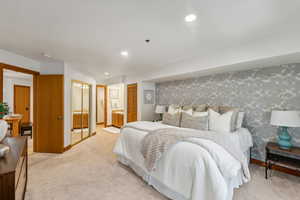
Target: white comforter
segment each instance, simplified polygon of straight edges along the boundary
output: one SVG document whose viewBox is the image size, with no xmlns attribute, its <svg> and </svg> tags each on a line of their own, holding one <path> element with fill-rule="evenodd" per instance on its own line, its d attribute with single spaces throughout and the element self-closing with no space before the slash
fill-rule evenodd
<svg viewBox="0 0 300 200">
<path fill-rule="evenodd" d="M 190 138 L 189 141 L 180 142 L 171 147 L 161 158 L 158 163 L 154 172 L 148 172 L 144 165 L 144 159 L 140 152 L 142 139 L 149 131 L 167 127 L 171 127 L 159 123 L 145 122 L 136 122 L 130 124 L 131 127 L 124 128 L 120 137 L 115 147 L 114 152 L 119 155 L 120 161 L 130 166 L 151 185 L 159 191 L 170 198 L 178 200 L 228 200 L 232 199 L 233 189 L 244 183 L 241 167 L 241 163 L 236 160 L 224 149 L 220 146 L 208 140 L 196 138 Z M 220 133 L 221 137 L 227 138 L 228 142 L 232 142 L 239 143 L 241 153 L 247 151 L 252 145 L 252 141 L 251 136 L 247 129 L 241 129 L 235 133 Z"/>
</svg>

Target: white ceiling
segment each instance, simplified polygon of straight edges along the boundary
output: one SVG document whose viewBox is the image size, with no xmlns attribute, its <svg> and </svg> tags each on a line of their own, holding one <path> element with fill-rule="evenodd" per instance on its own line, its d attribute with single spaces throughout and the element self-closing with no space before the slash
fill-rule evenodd
<svg viewBox="0 0 300 200">
<path fill-rule="evenodd" d="M 299 21 L 300 17 L 300 1 L 296 0 L 228 0 L 224 1 L 216 0 L 111 0 L 51 0 L 46 1 L 36 0 L 11 0 L 7 1 L 1 0 L 0 13 L 0 48 L 20 54 L 38 60 L 43 60 L 42 52 L 50 55 L 55 59 L 73 63 L 77 63 L 79 69 L 94 76 L 97 80 L 104 78 L 103 73 L 107 71 L 113 76 L 117 76 L 133 74 L 148 74 L 159 73 L 162 69 L 172 71 L 172 64 L 184 62 L 184 66 L 188 68 L 187 60 L 203 60 L 202 58 L 218 59 L 217 55 L 228 52 L 237 56 L 241 52 L 255 53 L 259 56 L 260 51 L 255 50 L 263 50 L 273 56 L 300 51 L 299 41 L 300 27 Z M 187 24 L 184 20 L 185 15 L 193 13 L 198 16 L 197 21 Z M 122 50 L 130 51 L 127 59 L 120 56 Z M 203 67 L 194 63 L 189 71 Z M 151 43 L 145 43 L 144 39 L 151 39 Z M 267 45 L 273 44 L 272 48 Z"/>
</svg>

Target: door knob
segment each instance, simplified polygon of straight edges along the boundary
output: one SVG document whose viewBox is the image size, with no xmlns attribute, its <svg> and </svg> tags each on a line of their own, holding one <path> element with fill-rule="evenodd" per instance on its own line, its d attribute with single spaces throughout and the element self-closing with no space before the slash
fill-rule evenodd
<svg viewBox="0 0 300 200">
<path fill-rule="evenodd" d="M 63 120 L 63 116 L 59 116 L 58 115 L 57 120 Z"/>
<path fill-rule="evenodd" d="M 27 107 L 24 109 L 27 111 L 30 109 Z"/>
</svg>

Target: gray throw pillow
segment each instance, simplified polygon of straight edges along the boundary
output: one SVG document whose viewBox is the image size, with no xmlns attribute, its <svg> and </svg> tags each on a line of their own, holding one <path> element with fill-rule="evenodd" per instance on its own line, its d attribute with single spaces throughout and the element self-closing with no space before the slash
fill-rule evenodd
<svg viewBox="0 0 300 200">
<path fill-rule="evenodd" d="M 179 127 L 180 125 L 181 116 L 181 112 L 173 114 L 171 114 L 167 112 L 166 111 L 163 115 L 163 119 L 162 123 L 168 125 L 175 126 Z"/>
<path fill-rule="evenodd" d="M 196 116 L 190 115 L 186 113 L 182 113 L 181 127 L 184 128 L 188 128 L 200 130 L 208 130 L 208 115 L 206 116 Z"/>
</svg>

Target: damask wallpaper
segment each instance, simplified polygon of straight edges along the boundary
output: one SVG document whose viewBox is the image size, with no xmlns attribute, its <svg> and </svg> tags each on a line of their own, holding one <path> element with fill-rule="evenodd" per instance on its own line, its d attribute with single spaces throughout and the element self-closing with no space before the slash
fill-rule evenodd
<svg viewBox="0 0 300 200">
<path fill-rule="evenodd" d="M 190 105 L 206 103 L 212 105 L 234 106 L 245 112 L 245 118 L 243 126 L 249 129 L 253 137 L 254 147 L 252 150 L 252 158 L 264 160 L 265 156 L 265 144 L 269 141 L 276 140 L 277 134 L 277 128 L 270 125 L 270 114 L 272 109 L 283 109 L 300 110 L 300 64 L 290 64 L 275 67 L 261 68 L 251 70 L 212 75 L 184 80 L 180 80 L 160 83 L 156 84 L 156 93 L 157 103 L 165 105 L 173 104 Z M 294 128 L 289 130 L 293 138 L 293 144 L 300 147 L 300 128 Z"/>
</svg>

